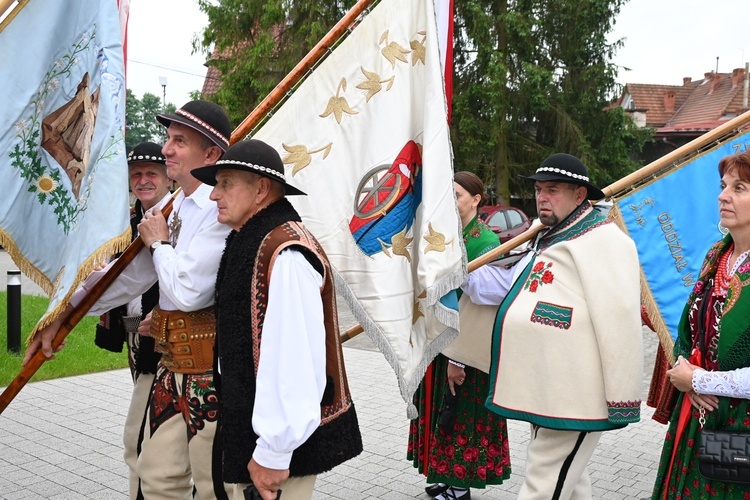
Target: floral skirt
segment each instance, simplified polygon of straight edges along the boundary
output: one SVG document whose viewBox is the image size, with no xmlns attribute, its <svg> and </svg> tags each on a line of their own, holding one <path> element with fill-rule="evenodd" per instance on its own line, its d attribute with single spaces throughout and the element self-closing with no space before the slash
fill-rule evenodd
<svg viewBox="0 0 750 500">
<path fill-rule="evenodd" d="M 484 405 L 488 395 L 488 375 L 471 367 L 465 367 L 466 378 L 463 384 L 457 387 L 458 395 L 458 415 L 452 431 L 448 433 L 437 427 L 438 413 L 447 385 L 447 358 L 439 354 L 433 363 L 432 388 L 429 409 L 427 403 L 426 385 L 424 380 L 413 400 L 419 411 L 419 418 L 410 422 L 407 459 L 412 461 L 414 466 L 424 473 L 426 423 L 430 421 L 429 444 L 426 475 L 428 484 L 440 482 L 453 486 L 468 488 L 483 488 L 489 484 L 500 484 L 510 476 L 511 471 L 506 420 L 490 411 Z"/>
</svg>

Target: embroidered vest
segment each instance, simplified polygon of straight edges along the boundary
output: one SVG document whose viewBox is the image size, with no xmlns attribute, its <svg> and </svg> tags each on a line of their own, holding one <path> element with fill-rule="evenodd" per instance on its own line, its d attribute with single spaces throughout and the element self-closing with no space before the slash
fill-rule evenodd
<svg viewBox="0 0 750 500">
<path fill-rule="evenodd" d="M 221 424 L 224 481 L 231 483 L 250 483 L 247 467 L 256 445 L 257 437 L 251 426 L 256 387 L 256 379 L 271 270 L 276 256 L 283 250 L 291 247 L 302 252 L 310 264 L 323 276 L 322 296 L 326 337 L 326 372 L 327 382 L 321 405 L 321 424 L 306 442 L 294 451 L 290 465 L 291 477 L 320 474 L 361 453 L 362 443 L 356 415 L 349 390 L 344 365 L 343 354 L 339 339 L 334 284 L 330 266 L 323 250 L 313 236 L 298 222 L 282 214 L 294 210 L 285 199 L 255 215 L 239 232 L 230 234 L 217 279 L 217 354 L 220 360 L 221 372 L 217 384 L 222 403 Z M 287 218 L 285 222 L 268 230 L 259 219 L 274 221 Z M 255 234 L 267 234 L 259 244 L 254 242 Z"/>
</svg>

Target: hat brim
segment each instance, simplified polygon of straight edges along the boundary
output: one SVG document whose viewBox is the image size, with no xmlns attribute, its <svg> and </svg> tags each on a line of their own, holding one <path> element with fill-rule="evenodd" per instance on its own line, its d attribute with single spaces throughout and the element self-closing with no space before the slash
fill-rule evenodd
<svg viewBox="0 0 750 500">
<path fill-rule="evenodd" d="M 600 189 L 585 181 L 575 180 L 565 176 L 551 172 L 540 172 L 530 176 L 519 175 L 520 178 L 531 181 L 552 182 L 563 182 L 582 186 L 587 188 L 587 199 L 592 200 L 598 200 L 606 198 L 605 194 Z"/>
<path fill-rule="evenodd" d="M 191 171 L 191 174 L 202 183 L 213 186 L 217 185 L 216 175 L 219 170 L 224 170 L 228 169 L 245 171 L 266 177 L 283 185 L 285 189 L 285 196 L 306 195 L 306 193 L 291 185 L 279 179 L 248 167 L 242 164 L 225 162 L 219 165 L 215 164 L 197 168 Z"/>
<path fill-rule="evenodd" d="M 228 149 L 228 145 L 217 135 L 208 130 L 200 126 L 194 122 L 182 116 L 174 114 L 157 114 L 156 118 L 159 123 L 168 128 L 172 122 L 175 122 L 188 127 L 196 131 L 210 140 L 217 146 L 221 148 L 224 152 Z"/>
</svg>

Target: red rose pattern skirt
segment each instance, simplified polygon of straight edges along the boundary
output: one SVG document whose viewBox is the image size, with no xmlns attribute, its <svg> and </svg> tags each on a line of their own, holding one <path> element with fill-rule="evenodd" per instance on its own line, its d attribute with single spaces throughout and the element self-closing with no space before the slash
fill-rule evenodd
<svg viewBox="0 0 750 500">
<path fill-rule="evenodd" d="M 465 367 L 466 378 L 462 386 L 456 386 L 459 392 L 458 413 L 452 432 L 447 433 L 438 428 L 438 413 L 447 384 L 447 357 L 439 355 L 433 363 L 433 384 L 430 409 L 426 407 L 425 385 L 424 380 L 413 400 L 419 411 L 419 418 L 410 422 L 407 457 L 420 472 L 424 472 L 425 428 L 426 416 L 429 415 L 430 429 L 427 475 L 427 483 L 444 483 L 452 486 L 468 488 L 483 488 L 487 485 L 500 484 L 510 476 L 511 470 L 506 421 L 486 408 L 484 404 L 488 394 L 488 375 L 471 367 Z"/>
</svg>

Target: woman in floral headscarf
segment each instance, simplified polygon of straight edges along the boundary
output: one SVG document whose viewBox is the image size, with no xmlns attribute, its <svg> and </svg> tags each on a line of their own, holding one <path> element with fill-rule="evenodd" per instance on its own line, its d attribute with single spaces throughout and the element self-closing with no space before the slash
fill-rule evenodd
<svg viewBox="0 0 750 500">
<path fill-rule="evenodd" d="M 707 479 L 699 473 L 697 458 L 702 428 L 750 431 L 750 286 L 750 190 L 750 152 L 744 152 L 722 158 L 720 162 L 721 192 L 718 198 L 721 224 L 729 233 L 710 249 L 705 259 L 697 282 L 689 298 L 681 319 L 674 351 L 678 361 L 667 374 L 671 382 L 680 392 L 665 441 L 652 499 L 708 498 L 735 499 L 750 498 L 750 484 L 737 484 Z M 678 424 L 682 415 L 684 428 L 679 431 Z M 702 368 L 695 356 L 701 354 Z M 705 416 L 705 423 L 701 426 L 700 417 Z"/>
<path fill-rule="evenodd" d="M 410 424 L 407 458 L 427 476 L 426 492 L 438 500 L 456 499 L 470 500 L 470 488 L 484 488 L 487 484 L 501 484 L 511 473 L 506 423 L 505 419 L 487 410 L 484 403 L 488 395 L 488 375 L 470 366 L 465 366 L 439 354 L 421 385 L 415 400 L 420 416 Z M 463 225 L 463 237 L 469 262 L 500 245 L 499 239 L 486 224 L 478 219 L 478 210 L 486 201 L 483 182 L 474 174 L 469 172 L 455 172 L 454 179 L 458 211 Z M 457 402 L 452 409 L 455 413 L 455 420 L 446 432 L 446 424 L 438 425 L 446 389 L 457 396 Z"/>
</svg>

